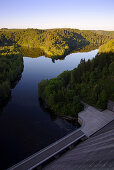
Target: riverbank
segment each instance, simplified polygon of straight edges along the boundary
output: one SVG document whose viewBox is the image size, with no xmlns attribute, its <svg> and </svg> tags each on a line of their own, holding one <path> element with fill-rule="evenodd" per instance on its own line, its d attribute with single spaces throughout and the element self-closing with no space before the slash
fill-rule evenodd
<svg viewBox="0 0 114 170">
<path fill-rule="evenodd" d="M 66 70 L 71 70 L 75 68 L 79 63 L 81 58 L 85 58 L 86 60 L 91 59 L 95 56 L 98 50 L 88 52 L 84 53 L 74 53 L 66 56 L 64 60 L 58 60 L 53 63 L 51 59 L 43 56 L 37 58 L 27 57 L 28 56 L 23 57 L 24 69 L 20 80 L 15 87 L 11 92 L 11 99 L 8 103 L 4 108 L 0 115 L 0 134 L 1 138 L 0 142 L 1 148 L 1 168 L 6 169 L 26 158 L 31 155 L 42 149 L 66 135 L 77 129 L 76 125 L 74 126 L 69 122 L 59 116 L 57 116 L 48 112 L 41 107 L 38 98 L 38 88 L 37 83 L 44 79 L 50 79 L 57 76 L 61 73 Z M 13 148 L 10 146 L 13 142 Z"/>
<path fill-rule="evenodd" d="M 3 106 L 7 103 L 11 95 L 11 88 L 15 86 L 14 85 L 17 81 L 17 80 L 20 76 L 23 70 L 23 58 L 18 48 L 13 46 L 3 46 L 5 47 L 0 47 L 0 72 L 1 70 L 0 75 L 0 110 L 1 110 Z"/>
<path fill-rule="evenodd" d="M 53 112 L 48 106 L 47 104 L 43 102 L 41 98 L 39 98 L 40 105 L 43 110 L 47 112 L 53 117 L 55 116 L 56 118 L 56 116 L 61 118 L 67 121 L 73 125 L 74 126 L 78 127 L 78 129 L 81 125 L 81 121 L 79 121 L 79 117 L 75 116 L 77 117 L 73 117 L 69 114 L 70 115 L 63 115 L 60 113 Z"/>
<path fill-rule="evenodd" d="M 66 71 L 60 75 L 56 78 L 54 78 L 50 80 L 45 80 L 41 81 L 39 85 L 38 86 L 38 90 L 39 98 L 41 98 L 44 104 L 47 107 L 51 110 L 58 115 L 58 114 L 62 116 L 70 116 L 74 118 L 78 118 L 78 113 L 84 109 L 84 107 L 80 100 L 79 96 L 76 96 L 74 90 L 68 90 L 67 88 L 67 84 L 69 80 L 69 73 L 71 72 Z"/>
<path fill-rule="evenodd" d="M 114 40 L 110 40 L 107 44 L 100 48 L 99 53 L 91 60 L 85 61 L 85 59 L 81 59 L 80 63 L 77 68 L 71 71 L 66 71 L 61 74 L 57 77 L 49 80 L 43 80 L 39 83 L 38 88 L 38 90 L 39 96 L 48 107 L 55 113 L 60 113 L 60 115 L 70 116 L 74 117 L 78 117 L 78 113 L 83 110 L 84 107 L 80 101 L 81 100 L 100 109 L 106 109 L 107 107 L 107 101 L 110 100 L 114 101 L 114 88 L 113 90 L 114 84 L 114 66 L 114 54 L 113 52 Z M 104 48 L 104 52 L 100 50 Z"/>
</svg>

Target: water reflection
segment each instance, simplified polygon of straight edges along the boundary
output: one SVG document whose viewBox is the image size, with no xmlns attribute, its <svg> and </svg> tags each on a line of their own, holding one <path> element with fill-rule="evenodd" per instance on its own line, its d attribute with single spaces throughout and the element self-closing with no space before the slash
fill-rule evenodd
<svg viewBox="0 0 114 170">
<path fill-rule="evenodd" d="M 39 48 L 29 48 L 25 47 L 21 47 L 19 48 L 23 56 L 31 57 L 34 58 L 39 57 L 45 55 L 43 51 L 44 50 L 42 50 Z"/>
<path fill-rule="evenodd" d="M 34 48 L 20 47 L 20 50 L 23 56 L 25 56 L 35 58 L 42 56 L 46 55 L 44 56 L 50 58 L 51 58 L 50 56 L 45 53 L 42 49 L 38 48 Z M 88 52 L 99 48 L 98 47 L 96 44 L 96 46 L 92 44 L 90 44 L 79 48 L 78 49 L 71 52 L 69 52 L 69 54 L 81 52 Z M 57 58 L 52 57 L 52 61 L 54 64 L 56 59 L 57 61 L 59 59 L 60 60 L 64 60 L 66 56 L 66 55 L 62 56 L 61 56 Z"/>
<path fill-rule="evenodd" d="M 71 70 L 75 68 L 80 63 L 81 58 L 85 58 L 85 60 L 91 59 L 97 54 L 98 50 L 94 50 L 90 52 L 81 53 L 81 52 L 77 53 L 73 53 L 67 56 L 66 56 L 64 60 L 55 60 L 53 64 L 51 57 L 50 58 L 43 56 L 38 57 L 37 49 L 35 55 L 31 55 L 34 53 L 28 54 L 32 57 L 23 57 L 24 63 L 24 69 L 20 80 L 12 90 L 12 95 L 11 99 L 5 107 L 0 115 L 0 151 L 1 169 L 5 169 L 22 160 L 34 153 L 50 144 L 59 139 L 65 135 L 76 129 L 76 127 L 72 124 L 64 120 L 57 116 L 49 114 L 49 111 L 43 110 L 39 102 L 38 97 L 38 83 L 43 79 L 49 79 L 57 76 L 61 73 L 66 70 Z M 32 58 L 37 55 L 37 58 Z"/>
</svg>

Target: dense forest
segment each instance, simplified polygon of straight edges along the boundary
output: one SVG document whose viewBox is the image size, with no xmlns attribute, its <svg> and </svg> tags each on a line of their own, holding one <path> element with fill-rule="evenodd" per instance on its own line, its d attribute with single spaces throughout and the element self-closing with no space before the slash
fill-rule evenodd
<svg viewBox="0 0 114 170">
<path fill-rule="evenodd" d="M 65 57 L 67 54 L 81 49 L 84 50 L 89 50 L 92 48 L 96 48 L 105 43 L 114 37 L 113 31 L 85 31 L 74 29 L 51 29 L 47 30 L 31 29 L 17 29 L 13 30 L 7 29 L 0 29 L 0 105 L 2 105 L 10 95 L 11 84 L 18 76 L 22 71 L 23 69 L 23 61 L 22 56 L 24 55 L 36 57 L 43 55 L 47 56 L 52 58 L 52 60 Z M 78 103 L 79 102 L 79 98 L 77 96 L 74 101 Z M 70 94 L 70 90 L 66 100 L 68 100 Z M 79 108 L 79 109 L 82 108 L 81 102 Z M 73 115 L 74 111 L 72 111 Z M 78 108 L 73 108 L 76 109 Z"/>
<path fill-rule="evenodd" d="M 14 46 L 1 46 L 0 49 L 0 109 L 5 102 L 6 102 L 10 95 L 11 91 L 11 84 L 18 76 L 19 75 L 20 75 L 23 69 L 23 59 L 21 53 L 20 53 L 18 48 Z"/>
<path fill-rule="evenodd" d="M 85 59 L 81 59 L 80 63 L 77 68 L 71 71 L 66 71 L 61 74 L 56 78 L 55 78 L 48 80 L 43 80 L 39 83 L 38 87 L 39 93 L 39 97 L 43 102 L 46 107 L 48 107 L 55 113 L 62 115 L 67 115 L 76 116 L 78 112 L 79 112 L 83 109 L 83 105 L 81 104 L 81 100 L 89 104 L 101 109 L 106 109 L 107 105 L 107 102 L 110 98 L 110 100 L 114 101 L 114 40 L 110 40 L 107 44 L 103 45 L 99 48 L 99 52 L 96 56 L 96 57 L 91 60 L 85 61 Z"/>
<path fill-rule="evenodd" d="M 0 32 L 0 46 L 2 46 L 6 44 L 6 43 L 10 45 L 15 44 L 19 45 L 17 46 L 25 47 L 29 48 L 36 49 L 36 48 L 41 49 L 46 56 L 54 58 L 58 58 L 63 57 L 68 54 L 72 52 L 80 49 L 84 47 L 89 44 L 95 48 L 97 48 L 101 45 L 109 41 L 109 40 L 114 38 L 114 32 L 112 31 L 94 31 L 73 29 L 50 29 L 46 30 L 32 29 L 25 29 L 19 30 L 17 29 L 13 30 L 5 29 L 1 29 Z"/>
</svg>

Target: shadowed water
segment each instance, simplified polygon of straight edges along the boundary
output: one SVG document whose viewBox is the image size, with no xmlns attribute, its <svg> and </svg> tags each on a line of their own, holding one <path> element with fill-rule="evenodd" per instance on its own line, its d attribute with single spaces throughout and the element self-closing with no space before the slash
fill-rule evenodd
<svg viewBox="0 0 114 170">
<path fill-rule="evenodd" d="M 66 70 L 71 70 L 77 66 L 82 58 L 85 58 L 86 60 L 91 59 L 97 54 L 98 50 L 93 50 L 93 51 L 81 53 L 74 53 L 69 55 L 63 60 L 55 60 L 55 63 L 52 62 L 51 58 L 47 58 L 43 56 L 36 58 L 24 57 L 24 68 L 21 79 L 12 91 L 12 96 L 10 100 L 6 106 L 0 114 L 0 157 L 1 169 L 7 168 L 29 156 L 57 140 L 65 135 L 69 133 L 77 128 L 70 123 L 63 119 L 57 116 L 53 116 L 41 108 L 38 98 L 38 83 L 43 79 L 49 79 L 57 76 L 61 73 Z"/>
</svg>

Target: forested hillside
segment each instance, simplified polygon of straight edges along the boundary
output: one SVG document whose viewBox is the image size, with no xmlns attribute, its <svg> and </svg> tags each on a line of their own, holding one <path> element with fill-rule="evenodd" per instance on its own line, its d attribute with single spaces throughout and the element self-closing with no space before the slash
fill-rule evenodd
<svg viewBox="0 0 114 170">
<path fill-rule="evenodd" d="M 19 51 L 17 47 L 11 46 L 3 46 L 1 47 L 0 48 L 0 108 L 1 108 L 3 104 L 4 104 L 9 97 L 10 96 L 11 88 L 11 82 L 12 82 L 17 78 L 20 73 L 21 75 L 21 73 L 23 69 L 23 60 L 22 56 Z"/>
<path fill-rule="evenodd" d="M 101 46 L 100 46 L 99 50 L 99 54 L 104 53 L 111 53 L 109 52 L 114 53 L 114 40 L 112 40 L 108 42 L 108 43 Z"/>
<path fill-rule="evenodd" d="M 47 30 L 29 29 L 17 29 L 13 30 L 5 29 L 1 29 L 0 32 L 0 101 L 0 105 L 9 97 L 11 86 L 11 82 L 15 80 L 22 71 L 23 67 L 23 61 L 21 53 L 24 55 L 25 54 L 28 56 L 39 57 L 37 56 L 44 55 L 50 57 L 53 59 L 64 57 L 69 53 L 74 51 L 77 50 L 83 49 L 87 50 L 94 47 L 95 48 L 105 43 L 111 39 L 114 38 L 114 36 L 113 32 L 109 31 L 83 31 L 75 29 L 51 29 Z M 20 54 L 19 48 L 20 47 L 21 52 Z M 33 52 L 34 50 L 34 54 L 33 56 Z M 80 99 L 75 99 L 78 100 Z"/>
<path fill-rule="evenodd" d="M 114 101 L 114 40 L 110 40 L 107 44 L 100 47 L 99 52 L 96 56 L 96 57 L 91 60 L 85 61 L 85 59 L 81 59 L 80 63 L 77 68 L 71 71 L 66 71 L 64 72 L 56 78 L 48 80 L 45 80 L 41 81 L 38 87 L 39 89 L 39 97 L 44 103 L 48 107 L 55 113 L 63 115 L 69 115 L 76 116 L 78 112 L 82 110 L 83 108 L 82 103 L 81 105 L 80 100 L 82 100 L 89 104 L 101 109 L 105 109 L 107 106 L 107 102 L 109 99 L 113 101 Z"/>
<path fill-rule="evenodd" d="M 0 32 L 0 46 L 2 46 L 6 44 L 13 45 L 11 44 L 16 44 L 22 47 L 37 48 L 43 50 L 44 54 L 48 56 L 54 58 L 58 58 L 67 55 L 67 54 L 76 50 L 78 50 L 86 46 L 87 45 L 91 44 L 91 46 L 96 47 L 96 48 L 105 43 L 111 39 L 114 38 L 114 32 L 108 31 L 84 31 L 76 29 L 56 29 L 42 30 L 34 29 L 16 30 L 12 30 L 4 29 L 6 30 L 1 29 Z"/>
</svg>

